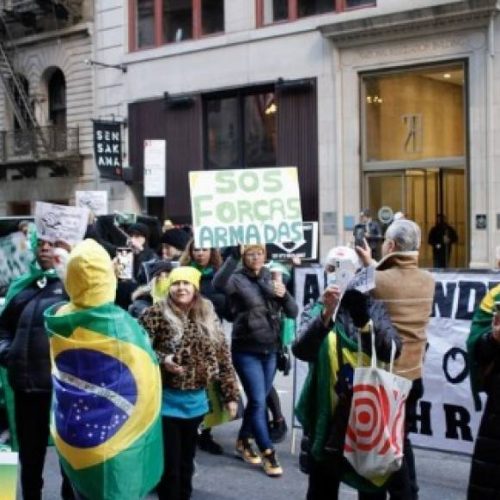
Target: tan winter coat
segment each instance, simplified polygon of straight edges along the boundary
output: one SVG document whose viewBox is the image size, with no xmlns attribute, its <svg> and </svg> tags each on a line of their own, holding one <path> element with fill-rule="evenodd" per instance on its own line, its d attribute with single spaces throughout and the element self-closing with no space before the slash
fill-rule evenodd
<svg viewBox="0 0 500 500">
<path fill-rule="evenodd" d="M 427 339 L 426 330 L 432 308 L 434 293 L 434 280 L 430 273 L 418 268 L 418 252 L 395 252 L 386 256 L 378 263 L 375 275 L 376 287 L 373 293 L 374 298 L 382 300 L 385 304 L 392 322 L 399 334 L 403 344 L 402 353 L 395 363 L 395 373 L 411 380 L 422 378 L 422 368 Z"/>
</svg>

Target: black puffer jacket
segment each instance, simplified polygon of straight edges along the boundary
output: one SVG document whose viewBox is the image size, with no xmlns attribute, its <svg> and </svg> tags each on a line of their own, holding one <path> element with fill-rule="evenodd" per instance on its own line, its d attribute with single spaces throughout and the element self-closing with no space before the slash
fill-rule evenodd
<svg viewBox="0 0 500 500">
<path fill-rule="evenodd" d="M 485 379 L 484 386 L 488 396 L 475 444 L 472 460 L 467 499 L 472 500 L 498 500 L 500 496 L 500 344 L 493 340 L 490 331 L 477 340 L 474 352 L 476 358 L 480 365 L 488 367 L 488 374 Z"/>
<path fill-rule="evenodd" d="M 225 293 L 220 291 L 215 288 L 212 282 L 214 275 L 213 271 L 210 273 L 203 273 L 200 279 L 200 292 L 202 296 L 211 301 L 214 307 L 216 313 L 219 319 L 229 319 L 229 313 L 227 309 L 227 302 Z"/>
<path fill-rule="evenodd" d="M 68 300 L 60 279 L 49 279 L 45 287 L 41 288 L 35 283 L 18 293 L 7 305 L 0 317 L 0 363 L 8 369 L 8 377 L 10 385 L 16 390 L 31 392 L 50 392 L 52 388 L 50 354 L 48 337 L 45 330 L 43 313 L 48 308 L 57 303 Z"/>
<path fill-rule="evenodd" d="M 283 298 L 277 297 L 273 292 L 271 273 L 264 266 L 257 277 L 245 267 L 235 270 L 239 261 L 230 256 L 216 274 L 213 281 L 214 287 L 218 290 L 224 290 L 228 299 L 228 308 L 233 319 L 232 342 L 232 350 L 242 352 L 267 353 L 277 351 L 279 344 L 280 324 L 281 314 L 293 318 L 297 316 L 298 308 L 292 296 L 287 291 Z"/>
</svg>

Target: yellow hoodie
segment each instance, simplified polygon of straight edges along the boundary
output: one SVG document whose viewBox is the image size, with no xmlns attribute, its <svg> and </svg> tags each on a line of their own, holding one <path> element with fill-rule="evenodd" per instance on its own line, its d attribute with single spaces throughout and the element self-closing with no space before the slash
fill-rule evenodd
<svg viewBox="0 0 500 500">
<path fill-rule="evenodd" d="M 64 283 L 67 292 L 70 298 L 70 302 L 61 308 L 57 314 L 62 314 L 82 309 L 100 306 L 107 303 L 114 302 L 116 291 L 116 278 L 111 260 L 105 249 L 94 240 L 87 239 L 77 245 L 70 253 Z"/>
</svg>

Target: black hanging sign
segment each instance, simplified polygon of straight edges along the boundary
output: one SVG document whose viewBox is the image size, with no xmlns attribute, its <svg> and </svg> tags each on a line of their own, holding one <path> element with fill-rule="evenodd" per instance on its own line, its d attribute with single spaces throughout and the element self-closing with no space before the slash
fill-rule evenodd
<svg viewBox="0 0 500 500">
<path fill-rule="evenodd" d="M 96 164 L 102 178 L 113 179 L 122 179 L 122 163 L 121 140 L 121 123 L 112 121 L 94 121 L 94 151 Z"/>
</svg>

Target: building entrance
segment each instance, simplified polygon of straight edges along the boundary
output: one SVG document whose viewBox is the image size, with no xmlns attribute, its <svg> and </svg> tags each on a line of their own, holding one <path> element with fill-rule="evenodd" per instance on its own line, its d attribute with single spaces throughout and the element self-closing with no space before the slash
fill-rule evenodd
<svg viewBox="0 0 500 500">
<path fill-rule="evenodd" d="M 395 212 L 400 211 L 420 225 L 422 232 L 420 266 L 433 267 L 433 248 L 428 242 L 429 234 L 439 215 L 444 215 L 448 224 L 453 228 L 457 236 L 457 242 L 450 242 L 451 252 L 439 267 L 465 268 L 468 262 L 469 238 L 468 234 L 467 169 L 465 149 L 465 71 L 463 63 L 451 64 L 362 76 L 363 144 L 363 159 L 362 168 L 364 179 L 361 204 L 376 215 L 381 207 L 388 206 Z"/>
<path fill-rule="evenodd" d="M 366 186 L 365 190 L 368 196 L 368 205 L 375 214 L 380 207 L 387 206 L 392 208 L 394 212 L 401 211 L 409 218 L 418 223 L 422 231 L 422 243 L 420 257 L 420 265 L 424 267 L 433 267 L 433 257 L 432 246 L 428 244 L 429 234 L 436 221 L 439 214 L 444 215 L 448 224 L 454 229 L 458 237 L 457 243 L 451 245 L 451 253 L 446 267 L 459 268 L 466 266 L 466 247 L 465 243 L 468 239 L 466 219 L 466 209 L 467 205 L 464 169 L 453 168 L 429 168 L 427 169 L 411 169 L 389 172 L 371 173 L 366 175 Z"/>
</svg>

